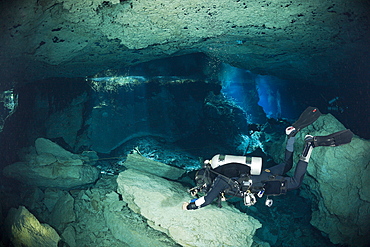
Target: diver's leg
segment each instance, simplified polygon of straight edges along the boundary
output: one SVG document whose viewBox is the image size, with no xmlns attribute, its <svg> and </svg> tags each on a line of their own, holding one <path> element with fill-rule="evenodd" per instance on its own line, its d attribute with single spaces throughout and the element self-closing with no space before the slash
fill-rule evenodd
<svg viewBox="0 0 370 247">
<path fill-rule="evenodd" d="M 285 157 L 284 162 L 285 165 L 282 173 L 281 174 L 283 175 L 290 171 L 293 165 L 293 155 L 294 147 L 295 137 L 289 137 L 287 141 L 285 153 Z"/>
<path fill-rule="evenodd" d="M 294 176 L 286 179 L 287 183 L 287 189 L 290 190 L 296 189 L 300 187 L 302 183 L 305 174 L 307 170 L 308 163 L 310 159 L 312 151 L 314 147 L 323 146 L 338 146 L 346 144 L 351 142 L 353 134 L 350 130 L 344 130 L 332 134 L 327 136 L 313 136 L 307 135 L 305 138 L 305 146 L 299 161 L 296 168 Z"/>
<path fill-rule="evenodd" d="M 293 164 L 293 152 L 289 152 L 288 150 L 285 150 L 285 158 L 284 162 L 274 166 L 267 169 L 266 170 L 270 172 L 273 175 L 284 175 L 292 168 Z"/>
<path fill-rule="evenodd" d="M 286 182 L 287 188 L 287 190 L 291 190 L 298 189 L 301 185 L 306 172 L 307 171 L 308 163 L 302 160 L 300 160 L 297 164 L 295 172 L 293 177 L 288 177 L 286 178 L 287 184 Z"/>
<path fill-rule="evenodd" d="M 287 173 L 292 168 L 293 164 L 293 153 L 294 147 L 295 137 L 288 137 L 288 139 L 286 145 L 284 161 L 281 163 L 277 165 L 270 168 L 269 169 L 272 175 L 283 175 Z"/>
<path fill-rule="evenodd" d="M 313 148 L 314 148 L 312 136 L 306 136 L 305 141 L 305 146 L 299 161 L 298 162 L 295 171 L 294 175 L 295 176 L 286 178 L 287 184 L 287 190 L 293 190 L 299 188 L 301 185 L 304 177 L 307 170 L 308 164 Z"/>
<path fill-rule="evenodd" d="M 345 130 L 339 131 L 334 133 L 330 135 L 324 136 L 316 136 L 312 137 L 313 139 L 313 141 L 314 147 L 323 146 L 338 146 L 350 143 L 354 135 L 351 130 L 347 129 Z"/>
</svg>

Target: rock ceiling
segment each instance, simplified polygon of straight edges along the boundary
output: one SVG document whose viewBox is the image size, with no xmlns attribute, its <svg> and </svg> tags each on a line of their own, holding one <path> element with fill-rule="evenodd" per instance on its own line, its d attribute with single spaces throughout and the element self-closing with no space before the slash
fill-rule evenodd
<svg viewBox="0 0 370 247">
<path fill-rule="evenodd" d="M 242 0 L 195 0 L 191 1 L 169 0 L 21 0 L 8 1 L 3 0 L 0 4 L 1 17 L 0 56 L 1 65 L 0 70 L 2 91 L 8 89 L 16 83 L 29 82 L 50 77 L 80 77 L 91 76 L 99 72 L 110 69 L 117 69 L 156 59 L 198 52 L 202 52 L 213 58 L 256 73 L 274 75 L 284 79 L 304 82 L 327 83 L 347 83 L 362 82 L 370 76 L 370 23 L 368 15 L 370 11 L 369 1 L 365 0 L 292 1 L 284 0 L 267 1 L 263 0 L 246 1 Z"/>
</svg>

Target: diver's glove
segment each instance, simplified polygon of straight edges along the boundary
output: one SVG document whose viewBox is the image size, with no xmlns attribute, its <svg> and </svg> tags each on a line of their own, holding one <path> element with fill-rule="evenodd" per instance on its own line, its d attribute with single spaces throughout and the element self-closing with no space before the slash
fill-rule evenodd
<svg viewBox="0 0 370 247">
<path fill-rule="evenodd" d="M 189 204 L 188 202 L 183 203 L 182 209 L 185 210 L 194 210 L 199 208 L 200 207 L 196 206 L 195 201 L 198 199 L 192 199 Z"/>
</svg>

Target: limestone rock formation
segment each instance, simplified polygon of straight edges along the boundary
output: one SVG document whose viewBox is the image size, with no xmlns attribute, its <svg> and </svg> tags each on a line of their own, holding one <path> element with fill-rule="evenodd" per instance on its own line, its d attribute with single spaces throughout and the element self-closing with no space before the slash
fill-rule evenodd
<svg viewBox="0 0 370 247">
<path fill-rule="evenodd" d="M 166 247 L 193 246 L 247 246 L 269 246 L 268 244 L 253 238 L 256 229 L 262 227 L 257 220 L 226 205 L 222 209 L 211 206 L 197 211 L 182 211 L 181 206 L 182 202 L 189 199 L 185 188 L 179 184 L 139 170 L 130 168 L 121 174 L 119 179 L 115 176 L 104 175 L 88 189 L 75 189 L 67 191 L 56 188 L 40 188 L 28 186 L 21 190 L 21 196 L 27 208 L 32 211 L 37 218 L 53 227 L 60 235 L 58 236 L 59 246 L 95 246 L 108 247 L 112 246 L 133 247 L 151 246 Z M 40 245 L 22 245 L 25 246 L 57 246 L 52 243 L 48 244 L 36 243 Z M 124 194 L 120 195 L 116 191 L 124 191 Z M 134 201 L 126 199 L 136 197 Z M 143 161 L 137 163 L 142 166 Z M 10 212 L 17 211 L 13 208 Z M 7 220 L 11 223 L 15 220 Z M 120 186 L 116 185 L 119 180 Z M 134 163 L 132 159 L 128 162 Z M 136 207 L 132 206 L 137 203 Z"/>
<path fill-rule="evenodd" d="M 151 174 L 132 169 L 128 169 L 120 174 L 117 179 L 118 187 L 118 193 L 122 194 L 123 200 L 127 202 L 130 209 L 146 218 L 149 225 L 155 229 L 164 232 L 182 246 L 195 246 L 199 247 L 222 246 L 251 246 L 253 242 L 253 237 L 256 230 L 261 227 L 261 224 L 253 218 L 240 212 L 234 208 L 227 206 L 221 208 L 211 205 L 205 208 L 194 211 L 182 211 L 182 203 L 190 199 L 184 187 L 178 183 L 169 181 Z"/>
<path fill-rule="evenodd" d="M 5 227 L 12 243 L 16 247 L 53 247 L 53 246 L 57 247 L 59 242 L 60 238 L 57 232 L 51 227 L 47 224 L 43 224 L 39 222 L 37 218 L 28 211 L 24 206 L 20 206 L 18 209 L 12 208 L 9 212 L 5 222 Z"/>
<path fill-rule="evenodd" d="M 168 247 L 177 247 L 178 245 L 169 237 L 165 234 L 149 227 L 144 218 L 139 214 L 134 213 L 127 207 L 127 203 L 123 201 L 115 191 L 117 189 L 116 176 L 103 176 L 95 185 L 92 189 L 87 190 L 75 191 L 72 195 L 74 198 L 74 207 L 77 220 L 71 223 L 65 228 L 57 229 L 63 232 L 61 236 L 71 247 L 76 246 L 95 246 L 108 247 L 112 246 L 133 247 L 151 246 Z"/>
<path fill-rule="evenodd" d="M 93 166 L 91 166 L 89 162 L 83 162 L 89 159 L 81 155 L 77 155 L 65 150 L 55 143 L 47 139 L 39 138 L 35 142 L 35 146 L 28 149 L 25 154 L 23 154 L 21 162 L 17 162 L 4 168 L 3 174 L 8 177 L 14 178 L 24 183 L 31 185 L 47 187 L 70 188 L 95 182 L 98 178 L 99 173 L 98 169 Z"/>
<path fill-rule="evenodd" d="M 128 168 L 130 168 L 146 172 L 160 177 L 167 178 L 172 180 L 176 180 L 180 178 L 185 172 L 185 170 L 174 167 L 164 164 L 160 162 L 154 161 L 144 157 L 136 153 L 128 155 L 126 160 L 123 165 Z"/>
<path fill-rule="evenodd" d="M 314 148 L 308 168 L 308 174 L 303 181 L 307 186 L 302 194 L 315 200 L 318 204 L 314 210 L 311 223 L 320 230 L 328 234 L 331 241 L 336 244 L 341 244 L 353 246 L 366 246 L 370 241 L 369 233 L 370 231 L 370 188 L 369 184 L 370 172 L 370 141 L 355 136 L 350 144 L 336 147 L 318 147 Z M 316 135 L 327 135 L 346 128 L 330 114 L 322 116 L 313 124 L 302 130 L 297 136 L 296 147 L 299 151 L 303 146 L 303 139 L 305 134 Z"/>
<path fill-rule="evenodd" d="M 74 222 L 76 218 L 74 210 L 74 199 L 68 192 L 64 192 L 62 196 L 59 197 L 54 206 L 52 211 L 51 212 L 49 223 L 54 227 L 58 229 L 64 228 L 65 225 L 69 223 Z"/>
<path fill-rule="evenodd" d="M 127 204 L 123 201 L 118 200 L 119 196 L 116 192 L 112 192 L 106 195 L 106 199 L 104 201 L 104 218 L 107 226 L 115 238 L 125 243 L 131 247 L 137 247 L 146 246 L 150 243 L 151 246 L 169 247 L 174 247 L 178 246 L 174 241 L 164 234 L 149 227 L 145 222 L 145 219 L 141 215 L 133 213 L 128 207 L 127 209 Z"/>
<path fill-rule="evenodd" d="M 272 2 L 258 1 L 238 1 L 216 0 L 207 1 L 155 0 L 122 1 L 114 0 L 45 0 L 41 1 L 29 0 L 17 1 L 2 1 L 0 5 L 2 29 L 0 42 L 2 64 L 0 74 L 3 78 L 2 87 L 9 88 L 12 81 L 31 81 L 39 78 L 56 77 L 83 77 L 94 74 L 105 69 L 112 69 L 160 58 L 197 52 L 203 52 L 222 61 L 250 70 L 255 73 L 274 75 L 280 77 L 320 83 L 329 81 L 346 82 L 369 76 L 367 52 L 369 52 L 369 8 L 368 1 L 362 0 L 349 1 L 343 0 L 334 0 L 317 2 L 276 0 Z"/>
</svg>

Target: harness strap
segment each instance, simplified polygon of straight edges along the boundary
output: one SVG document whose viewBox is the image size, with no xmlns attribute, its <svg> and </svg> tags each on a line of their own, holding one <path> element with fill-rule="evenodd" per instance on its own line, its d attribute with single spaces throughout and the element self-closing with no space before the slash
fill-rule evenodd
<svg viewBox="0 0 370 247">
<path fill-rule="evenodd" d="M 237 181 L 232 179 L 228 177 L 213 170 L 211 170 L 208 166 L 206 169 L 215 174 L 224 178 L 229 185 L 233 186 Z"/>
<path fill-rule="evenodd" d="M 215 174 L 223 178 L 229 185 L 232 189 L 231 190 L 229 189 L 225 190 L 225 194 L 227 194 L 233 196 L 241 197 L 243 195 L 239 195 L 240 187 L 240 185 L 237 180 L 234 180 L 228 177 L 213 170 L 212 170 L 208 167 L 206 167 L 206 169 Z M 232 190 L 235 188 L 236 188 L 236 190 Z"/>
</svg>

